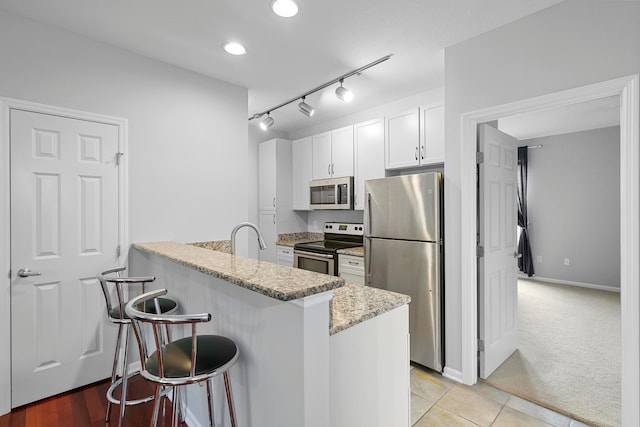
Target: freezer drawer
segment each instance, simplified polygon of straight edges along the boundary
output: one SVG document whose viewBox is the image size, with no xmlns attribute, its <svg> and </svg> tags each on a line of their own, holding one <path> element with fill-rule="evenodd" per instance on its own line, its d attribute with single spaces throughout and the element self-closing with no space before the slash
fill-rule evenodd
<svg viewBox="0 0 640 427">
<path fill-rule="evenodd" d="M 438 371 L 442 371 L 442 326 L 441 245 L 433 243 L 385 239 L 365 238 L 365 284 L 374 287 L 408 295 L 412 298 L 409 307 L 410 359 L 418 363 Z"/>
</svg>

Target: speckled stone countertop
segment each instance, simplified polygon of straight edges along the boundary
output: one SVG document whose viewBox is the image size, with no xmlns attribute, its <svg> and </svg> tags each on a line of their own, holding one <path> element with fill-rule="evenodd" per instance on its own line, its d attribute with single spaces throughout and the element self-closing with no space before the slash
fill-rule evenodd
<svg viewBox="0 0 640 427">
<path fill-rule="evenodd" d="M 316 241 L 324 239 L 324 233 L 306 232 L 298 232 L 296 233 L 291 233 L 279 234 L 278 237 L 277 245 L 293 247 L 297 243 Z"/>
<path fill-rule="evenodd" d="M 231 254 L 231 244 L 230 240 L 221 240 L 219 241 L 210 241 L 200 242 L 186 243 L 189 245 L 207 249 L 221 252 Z"/>
<path fill-rule="evenodd" d="M 332 312 L 331 314 L 330 335 L 343 331 L 357 324 L 385 313 L 410 302 L 410 297 L 406 295 L 361 285 L 347 283 L 345 286 L 334 290 L 331 308 Z"/>
<path fill-rule="evenodd" d="M 283 301 L 287 301 L 301 298 L 335 289 L 344 286 L 344 280 L 338 277 L 330 276 L 300 269 L 296 269 L 267 262 L 255 260 L 176 242 L 153 242 L 151 243 L 138 243 L 131 245 L 136 249 L 161 256 L 203 273 L 213 276 L 269 297 Z"/>
<path fill-rule="evenodd" d="M 363 245 L 358 247 L 344 249 L 340 249 L 336 252 L 339 254 L 342 254 L 361 257 L 364 257 L 364 249 Z"/>
</svg>

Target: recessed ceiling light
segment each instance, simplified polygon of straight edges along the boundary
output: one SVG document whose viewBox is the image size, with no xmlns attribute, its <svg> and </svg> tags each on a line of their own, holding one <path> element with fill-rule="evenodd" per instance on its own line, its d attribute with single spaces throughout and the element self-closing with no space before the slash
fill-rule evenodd
<svg viewBox="0 0 640 427">
<path fill-rule="evenodd" d="M 244 46 L 238 43 L 233 42 L 229 42 L 224 45 L 224 48 L 227 53 L 234 55 L 241 55 L 246 54 L 246 50 Z"/>
<path fill-rule="evenodd" d="M 282 17 L 286 17 L 286 18 L 295 16 L 298 12 L 299 8 L 295 0 L 274 0 L 272 4 L 273 12 Z"/>
</svg>

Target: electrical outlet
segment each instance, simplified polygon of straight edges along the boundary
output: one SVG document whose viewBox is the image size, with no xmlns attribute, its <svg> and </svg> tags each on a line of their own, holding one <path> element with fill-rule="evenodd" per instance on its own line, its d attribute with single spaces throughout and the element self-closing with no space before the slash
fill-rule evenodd
<svg viewBox="0 0 640 427">
<path fill-rule="evenodd" d="M 564 264 L 565 266 L 569 266 L 570 264 L 570 259 L 566 258 L 564 260 Z"/>
<path fill-rule="evenodd" d="M 536 260 L 537 260 L 538 263 L 542 263 L 542 256 L 537 256 Z"/>
</svg>

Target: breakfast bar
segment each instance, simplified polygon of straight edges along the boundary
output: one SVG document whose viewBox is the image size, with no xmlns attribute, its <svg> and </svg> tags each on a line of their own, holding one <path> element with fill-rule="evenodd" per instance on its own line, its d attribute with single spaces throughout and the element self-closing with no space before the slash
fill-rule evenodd
<svg viewBox="0 0 640 427">
<path fill-rule="evenodd" d="M 184 313 L 210 312 L 214 320 L 199 327 L 199 332 L 223 335 L 233 339 L 239 348 L 240 358 L 230 372 L 238 425 L 247 427 L 274 426 L 284 427 L 409 426 L 409 409 L 408 296 L 347 283 L 340 278 L 241 257 L 197 246 L 174 242 L 135 243 L 129 254 L 129 267 L 133 275 L 153 275 L 157 277 L 154 287 L 168 289 L 168 295 L 177 300 Z M 203 425 L 208 416 L 204 394 L 191 387 L 186 394 L 186 416 L 189 426 Z M 214 383 L 214 403 L 216 424 L 229 426 L 222 383 L 216 379 Z"/>
</svg>

